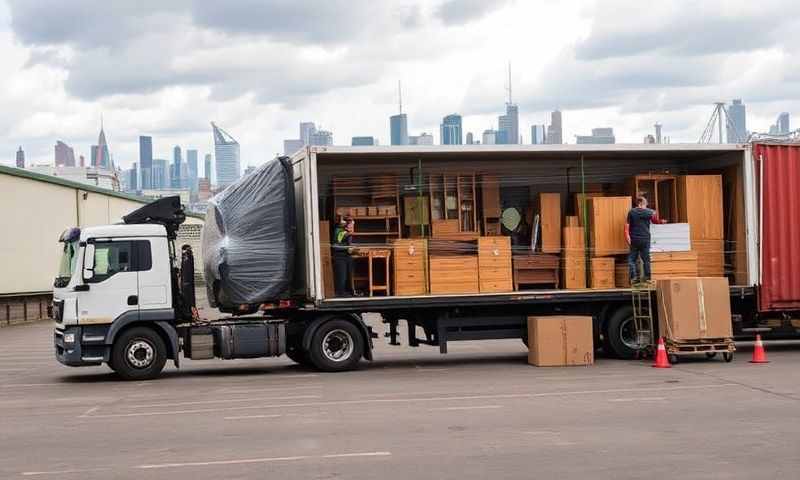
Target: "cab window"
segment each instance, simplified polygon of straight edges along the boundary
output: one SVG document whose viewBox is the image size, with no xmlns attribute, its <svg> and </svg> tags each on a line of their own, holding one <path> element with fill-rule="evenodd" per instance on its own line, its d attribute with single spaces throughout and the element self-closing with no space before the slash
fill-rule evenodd
<svg viewBox="0 0 800 480">
<path fill-rule="evenodd" d="M 146 271 L 152 267 L 152 262 L 149 241 L 135 240 L 137 241 L 119 241 L 107 242 L 99 241 L 95 243 L 94 276 L 88 281 L 92 283 L 99 283 L 119 273 L 126 272 Z"/>
</svg>

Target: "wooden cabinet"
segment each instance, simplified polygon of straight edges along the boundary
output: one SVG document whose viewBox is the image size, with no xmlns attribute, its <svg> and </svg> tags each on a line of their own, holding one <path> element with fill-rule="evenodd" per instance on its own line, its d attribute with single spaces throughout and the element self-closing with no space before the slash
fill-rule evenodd
<svg viewBox="0 0 800 480">
<path fill-rule="evenodd" d="M 402 239 L 392 241 L 394 263 L 393 278 L 395 295 L 422 295 L 428 292 L 427 270 L 428 256 L 427 240 L 421 239 Z"/>
<path fill-rule="evenodd" d="M 519 291 L 523 285 L 542 285 L 551 286 L 557 288 L 559 287 L 560 257 L 558 255 L 535 253 L 528 254 L 517 254 L 512 257 L 514 289 Z"/>
<path fill-rule="evenodd" d="M 606 257 L 596 257 L 591 259 L 590 264 L 590 288 L 595 289 L 609 289 L 615 287 L 615 263 L 614 258 Z"/>
<path fill-rule="evenodd" d="M 511 245 L 509 237 L 497 236 L 483 237 L 478 239 L 479 280 L 479 286 L 480 292 L 513 292 L 511 252 Z"/>
<path fill-rule="evenodd" d="M 722 181 L 721 175 L 688 175 L 679 177 L 678 188 L 678 205 L 679 217 L 681 222 L 689 223 L 692 249 L 698 255 L 698 276 L 724 276 L 724 223 Z"/>
<path fill-rule="evenodd" d="M 440 174 L 430 174 L 429 179 L 429 190 L 431 202 L 431 219 L 434 224 L 433 237 L 437 236 L 435 222 L 442 220 L 449 221 L 456 221 L 458 232 L 464 234 L 469 233 L 479 235 L 479 229 L 477 213 L 477 198 L 476 177 L 474 173 L 444 173 Z"/>
<path fill-rule="evenodd" d="M 479 293 L 478 255 L 447 255 L 445 256 L 430 256 L 430 290 L 431 294 Z"/>
<path fill-rule="evenodd" d="M 590 224 L 589 245 L 591 255 L 601 257 L 627 253 L 629 249 L 624 232 L 627 216 L 632 206 L 631 197 L 594 197 L 588 199 L 588 215 Z"/>
<path fill-rule="evenodd" d="M 544 253 L 560 253 L 561 249 L 561 197 L 559 193 L 540 193 L 539 197 L 541 236 L 541 251 Z"/>
<path fill-rule="evenodd" d="M 332 177 L 333 221 L 338 221 L 340 216 L 350 216 L 354 218 L 355 228 L 353 235 L 353 243 L 385 244 L 389 239 L 402 237 L 402 227 L 400 223 L 400 206 L 399 185 L 396 175 L 381 175 L 367 179 L 359 177 Z"/>
<path fill-rule="evenodd" d="M 563 286 L 567 289 L 579 289 L 586 288 L 586 262 L 584 233 L 585 231 L 583 227 L 564 227 L 562 236 L 563 240 L 563 254 L 562 258 L 563 266 Z"/>
<path fill-rule="evenodd" d="M 648 202 L 648 207 L 658 212 L 660 218 L 664 219 L 672 223 L 678 222 L 679 214 L 678 212 L 677 177 L 673 175 L 663 174 L 648 174 L 646 175 L 635 175 L 628 183 L 628 191 L 635 200 L 639 196 L 644 196 Z"/>
</svg>

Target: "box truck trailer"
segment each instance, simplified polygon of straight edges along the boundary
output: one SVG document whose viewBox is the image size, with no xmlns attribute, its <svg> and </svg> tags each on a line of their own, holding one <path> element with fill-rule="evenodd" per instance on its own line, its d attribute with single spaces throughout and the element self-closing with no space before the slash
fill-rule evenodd
<svg viewBox="0 0 800 480">
<path fill-rule="evenodd" d="M 409 346 L 433 345 L 445 354 L 450 341 L 517 338 L 527 341 L 527 316 L 557 314 L 593 316 L 596 345 L 618 358 L 634 358 L 642 345 L 635 328 L 630 287 L 625 284 L 627 264 L 621 254 L 615 209 L 629 208 L 633 197 L 645 194 L 670 223 L 688 223 L 691 239 L 663 243 L 689 245 L 686 252 L 664 253 L 661 276 L 689 265 L 692 272 L 729 277 L 733 328 L 738 335 L 755 328 L 768 328 L 773 335 L 796 335 L 795 315 L 800 308 L 800 271 L 796 246 L 799 208 L 790 208 L 800 185 L 800 147 L 796 145 L 559 145 L 356 147 L 306 147 L 292 156 L 272 159 L 210 200 L 203 233 L 201 257 L 209 303 L 229 316 L 212 322 L 198 318 L 194 296 L 195 252 L 174 242 L 184 215 L 178 197 L 158 200 L 126 216 L 121 224 L 66 230 L 60 238 L 63 255 L 54 285 L 55 353 L 61 363 L 72 366 L 107 364 L 126 380 L 156 378 L 169 358 L 179 367 L 181 357 L 197 360 L 288 356 L 294 361 L 326 371 L 353 370 L 362 359 L 372 360 L 372 341 L 379 336 L 363 321 L 366 313 L 382 317 L 390 344 L 399 344 L 399 329 L 405 325 Z M 348 249 L 356 271 L 347 277 L 348 295 L 334 295 L 331 239 L 344 216 L 356 223 Z M 592 270 L 616 264 L 614 278 L 595 282 L 595 274 L 608 279 L 610 272 Z"/>
</svg>

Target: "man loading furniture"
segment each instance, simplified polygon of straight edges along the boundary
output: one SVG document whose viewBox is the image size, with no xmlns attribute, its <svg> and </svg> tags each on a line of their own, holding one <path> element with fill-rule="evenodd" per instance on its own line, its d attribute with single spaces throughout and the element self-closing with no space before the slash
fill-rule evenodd
<svg viewBox="0 0 800 480">
<path fill-rule="evenodd" d="M 347 297 L 352 296 L 352 282 L 353 260 L 351 255 L 352 235 L 354 228 L 354 219 L 348 216 L 343 218 L 337 227 L 335 228 L 332 249 L 334 272 L 334 279 L 335 295 L 338 297 Z"/>
<path fill-rule="evenodd" d="M 647 284 L 651 281 L 651 267 L 650 248 L 651 240 L 650 223 L 662 224 L 667 222 L 658 218 L 658 213 L 654 210 L 647 208 L 647 199 L 639 195 L 636 200 L 636 206 L 629 211 L 625 227 L 625 237 L 630 247 L 628 259 L 631 286 Z M 643 277 L 639 279 L 637 262 L 640 257 L 643 264 Z"/>
</svg>

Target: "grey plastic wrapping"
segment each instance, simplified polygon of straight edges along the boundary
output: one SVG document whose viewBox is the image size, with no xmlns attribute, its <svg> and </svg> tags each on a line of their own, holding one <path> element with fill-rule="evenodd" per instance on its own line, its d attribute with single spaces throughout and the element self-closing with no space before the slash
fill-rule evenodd
<svg viewBox="0 0 800 480">
<path fill-rule="evenodd" d="M 202 245 L 204 265 L 209 303 L 225 311 L 244 304 L 257 304 L 287 297 L 292 280 L 295 250 L 294 197 L 292 168 L 287 158 L 276 158 L 235 182 L 210 200 L 202 236 Z"/>
</svg>

